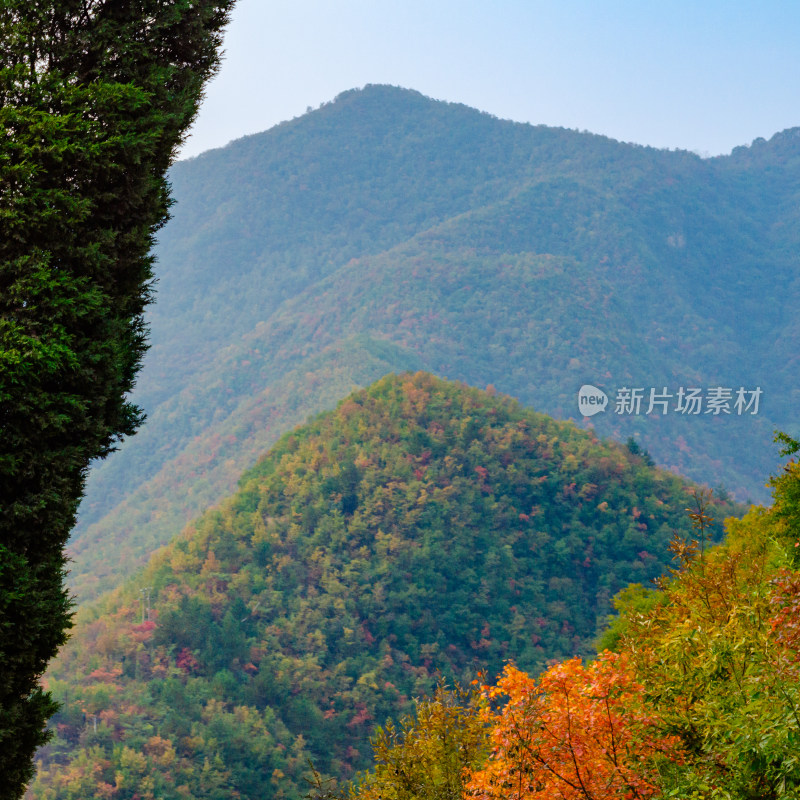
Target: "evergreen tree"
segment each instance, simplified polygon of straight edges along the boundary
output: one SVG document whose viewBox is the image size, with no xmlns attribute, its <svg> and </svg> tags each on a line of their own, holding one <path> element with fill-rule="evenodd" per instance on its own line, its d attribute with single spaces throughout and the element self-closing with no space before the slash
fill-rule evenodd
<svg viewBox="0 0 800 800">
<path fill-rule="evenodd" d="M 234 0 L 41 0 L 0 0 L 0 328 L 0 762 L 3 776 L 0 798 L 19 797 L 31 775 L 33 750 L 47 739 L 43 728 L 55 705 L 37 681 L 63 641 L 70 624 L 70 599 L 63 585 L 65 566 L 64 545 L 73 526 L 89 461 L 107 455 L 122 436 L 132 434 L 143 419 L 142 411 L 127 400 L 147 342 L 142 312 L 151 296 L 153 236 L 168 217 L 169 195 L 165 174 L 198 107 L 204 84 L 217 67 L 222 33 Z"/>
</svg>

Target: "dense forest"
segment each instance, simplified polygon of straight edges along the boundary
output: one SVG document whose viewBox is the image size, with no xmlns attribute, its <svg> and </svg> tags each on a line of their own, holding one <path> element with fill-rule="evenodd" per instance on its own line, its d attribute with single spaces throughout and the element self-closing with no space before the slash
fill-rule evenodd
<svg viewBox="0 0 800 800">
<path fill-rule="evenodd" d="M 373 800 L 390 797 L 399 800 L 532 800 L 543 796 L 568 800 L 679 799 L 728 800 L 773 800 L 797 797 L 800 789 L 800 661 L 800 570 L 800 466 L 795 460 L 772 481 L 775 502 L 771 510 L 752 509 L 743 520 L 728 519 L 724 544 L 709 549 L 706 537 L 711 520 L 705 494 L 689 512 L 697 538 L 686 539 L 677 533 L 670 546 L 677 565 L 652 589 L 633 584 L 614 598 L 618 612 L 601 638 L 599 655 L 584 664 L 579 657 L 553 664 L 539 676 L 531 676 L 510 662 L 490 684 L 475 679 L 469 691 L 438 686 L 434 694 L 419 701 L 413 714 L 377 730 L 372 742 L 377 765 L 347 785 L 332 789 L 316 772 L 310 798 Z M 785 455 L 800 452 L 800 444 L 784 435 Z"/>
<path fill-rule="evenodd" d="M 371 765 L 370 735 L 378 725 L 413 715 L 415 700 L 432 694 L 439 682 L 468 681 L 499 673 L 507 661 L 536 676 L 556 660 L 590 656 L 616 594 L 631 582 L 647 585 L 670 568 L 670 541 L 692 539 L 693 527 L 686 510 L 698 500 L 697 487 L 657 467 L 633 439 L 626 446 L 528 409 L 492 388 L 482 391 L 422 373 L 389 376 L 349 396 L 336 408 L 287 434 L 241 479 L 237 493 L 196 520 L 119 589 L 80 610 L 75 633 L 47 677 L 47 686 L 63 706 L 52 722 L 54 740 L 40 752 L 39 772 L 29 794 L 37 800 L 228 798 L 299 798 L 306 792 L 310 758 L 321 777 L 347 781 Z M 721 539 L 723 519 L 745 509 L 715 498 L 704 512 L 703 547 Z M 617 622 L 612 630 L 616 645 L 634 635 L 634 628 Z M 636 607 L 655 605 L 648 594 L 622 595 Z"/>
<path fill-rule="evenodd" d="M 83 601 L 115 586 L 198 514 L 234 490 L 238 479 L 283 432 L 389 372 L 420 369 L 478 386 L 492 385 L 543 412 L 580 422 L 576 392 L 586 382 L 613 394 L 624 385 L 677 393 L 681 387 L 763 389 L 759 414 L 599 414 L 591 419 L 596 433 L 623 442 L 631 437 L 659 463 L 709 485 L 726 487 L 737 499 L 767 500 L 764 481 L 775 460 L 769 443 L 775 427 L 798 435 L 792 412 L 800 398 L 794 381 L 800 337 L 800 285 L 796 268 L 800 139 L 794 129 L 713 159 L 625 144 L 591 134 L 505 122 L 466 107 L 429 100 L 418 93 L 384 86 L 349 92 L 299 118 L 175 166 L 170 175 L 177 204 L 157 247 L 157 302 L 150 313 L 152 348 L 133 397 L 149 414 L 148 425 L 92 474 L 71 548 L 73 592 Z"/>
</svg>

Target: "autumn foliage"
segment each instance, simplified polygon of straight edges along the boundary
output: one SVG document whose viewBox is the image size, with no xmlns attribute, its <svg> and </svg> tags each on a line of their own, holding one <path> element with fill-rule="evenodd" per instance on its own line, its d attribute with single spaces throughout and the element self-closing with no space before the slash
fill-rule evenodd
<svg viewBox="0 0 800 800">
<path fill-rule="evenodd" d="M 240 492 L 196 521 L 153 559 L 147 571 L 83 614 L 75 636 L 51 671 L 52 691 L 64 706 L 54 720 L 53 743 L 40 754 L 38 775 L 30 790 L 34 800 L 78 800 L 99 795 L 101 784 L 119 788 L 114 800 L 133 800 L 124 793 L 146 780 L 159 800 L 241 797 L 301 799 L 310 758 L 322 777 L 348 781 L 372 763 L 404 763 L 406 778 L 387 769 L 361 786 L 388 799 L 459 796 L 462 766 L 477 767 L 478 762 L 452 746 L 455 728 L 470 717 L 461 701 L 429 706 L 409 739 L 401 721 L 417 709 L 414 699 L 432 695 L 439 677 L 467 683 L 481 668 L 494 677 L 509 659 L 537 675 L 550 660 L 591 655 L 598 622 L 611 611 L 610 596 L 628 583 L 657 577 L 668 565 L 667 543 L 675 529 L 690 536 L 684 482 L 652 467 L 628 447 L 599 441 L 593 434 L 525 409 L 509 398 L 420 374 L 389 376 L 282 439 L 242 481 Z M 146 748 L 155 735 L 171 743 L 176 758 L 166 766 Z M 370 740 L 379 724 L 387 738 L 373 760 Z M 142 622 L 143 589 L 151 607 Z"/>
<path fill-rule="evenodd" d="M 474 774 L 468 788 L 468 794 L 481 800 L 526 800 L 530 798 L 562 798 L 566 800 L 607 800 L 654 797 L 657 790 L 652 765 L 658 759 L 681 760 L 678 738 L 661 734 L 641 702 L 641 687 L 636 682 L 626 656 L 605 652 L 585 667 L 577 657 L 552 666 L 537 681 L 511 665 L 507 666 L 496 685 L 483 687 L 489 701 L 508 698 L 499 709 L 486 711 L 491 730 L 492 753 L 486 765 Z"/>
<path fill-rule="evenodd" d="M 607 649 L 586 665 L 576 657 L 550 666 L 537 679 L 509 663 L 494 685 L 483 685 L 479 716 L 487 737 L 486 756 L 477 751 L 464 773 L 464 800 L 795 800 L 800 790 L 800 573 L 796 568 L 800 492 L 797 468 L 793 461 L 774 482 L 776 504 L 771 510 L 755 508 L 742 520 L 727 519 L 727 539 L 723 545 L 707 547 L 707 534 L 712 521 L 709 490 L 696 492 L 689 514 L 696 538 L 673 537 L 672 549 L 677 565 L 653 590 L 633 585 L 615 600 L 619 614 L 601 639 Z M 400 798 L 390 772 L 381 798 Z M 425 739 L 427 722 L 419 717 L 413 735 Z M 422 781 L 421 790 L 430 791 L 434 784 Z"/>
</svg>

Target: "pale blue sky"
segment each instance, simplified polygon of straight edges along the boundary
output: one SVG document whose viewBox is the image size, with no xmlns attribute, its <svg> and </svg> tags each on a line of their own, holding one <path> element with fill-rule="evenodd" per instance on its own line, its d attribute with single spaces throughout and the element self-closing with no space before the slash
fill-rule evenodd
<svg viewBox="0 0 800 800">
<path fill-rule="evenodd" d="M 427 0 L 240 0 L 226 38 L 226 57 L 221 71 L 212 84 L 183 156 L 193 155 L 299 115 L 343 91 L 370 83 L 387 83 L 412 88 L 434 98 L 465 103 L 503 118 L 581 129 L 658 147 L 683 148 L 713 155 L 789 127 L 800 126 L 800 4 L 798 0 L 747 2 L 712 0 L 526 0 Z"/>
</svg>

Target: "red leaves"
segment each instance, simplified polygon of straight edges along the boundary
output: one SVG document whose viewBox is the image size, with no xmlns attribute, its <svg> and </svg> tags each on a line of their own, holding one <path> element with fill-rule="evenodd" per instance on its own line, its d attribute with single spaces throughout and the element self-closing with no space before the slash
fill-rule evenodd
<svg viewBox="0 0 800 800">
<path fill-rule="evenodd" d="M 364 703 L 356 703 L 356 714 L 347 722 L 348 727 L 352 727 L 361 725 L 373 719 L 373 716 Z"/>
<path fill-rule="evenodd" d="M 778 643 L 792 662 L 800 660 L 800 574 L 793 572 L 784 571 L 775 582 L 775 591 L 771 599 L 771 603 L 778 608 L 770 622 L 771 628 Z"/>
<path fill-rule="evenodd" d="M 187 674 L 199 672 L 199 663 L 192 653 L 188 648 L 184 647 L 179 654 L 176 660 L 176 666 Z"/>
<path fill-rule="evenodd" d="M 145 620 L 142 624 L 136 624 L 131 626 L 131 636 L 132 640 L 138 643 L 143 643 L 147 641 L 151 638 L 156 627 L 155 621 L 151 620 Z"/>
</svg>

